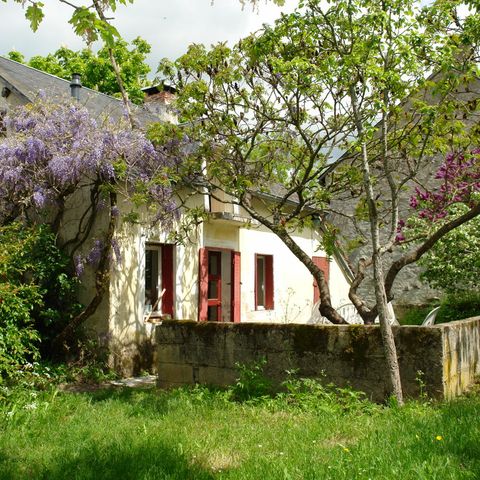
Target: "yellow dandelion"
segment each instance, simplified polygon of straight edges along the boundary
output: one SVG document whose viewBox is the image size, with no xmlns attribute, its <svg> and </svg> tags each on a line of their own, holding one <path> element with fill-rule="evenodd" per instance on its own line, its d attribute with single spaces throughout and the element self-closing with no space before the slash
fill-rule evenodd
<svg viewBox="0 0 480 480">
<path fill-rule="evenodd" d="M 440 435 L 438 435 L 434 438 L 438 441 L 442 441 L 443 439 L 444 438 Z"/>
<path fill-rule="evenodd" d="M 343 446 L 343 451 L 347 452 L 348 454 L 350 451 L 348 448 L 344 447 Z"/>
</svg>

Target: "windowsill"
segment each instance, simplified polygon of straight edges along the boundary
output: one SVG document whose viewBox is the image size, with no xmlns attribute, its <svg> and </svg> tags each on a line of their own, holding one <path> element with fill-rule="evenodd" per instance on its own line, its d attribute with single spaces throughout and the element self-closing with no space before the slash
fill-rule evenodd
<svg viewBox="0 0 480 480">
<path fill-rule="evenodd" d="M 228 212 L 209 212 L 209 219 L 216 222 L 221 223 L 229 224 L 246 225 L 251 225 L 255 226 L 260 225 L 258 221 L 242 215 Z"/>
<path fill-rule="evenodd" d="M 171 320 L 172 316 L 169 314 L 164 314 L 160 312 L 151 312 L 153 313 L 144 314 L 144 323 L 160 324 L 162 321 L 167 320 Z"/>
</svg>

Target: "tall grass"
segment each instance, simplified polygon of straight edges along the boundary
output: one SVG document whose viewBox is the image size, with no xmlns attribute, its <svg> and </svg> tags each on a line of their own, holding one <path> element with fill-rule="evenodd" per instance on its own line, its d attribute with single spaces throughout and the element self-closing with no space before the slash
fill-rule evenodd
<svg viewBox="0 0 480 480">
<path fill-rule="evenodd" d="M 411 402 L 403 409 L 387 408 L 369 403 L 354 392 L 321 386 L 317 383 L 292 382 L 287 392 L 273 398 L 266 396 L 241 402 L 235 401 L 231 391 L 223 392 L 200 388 L 169 391 L 116 389 L 76 394 L 62 392 L 52 389 L 41 392 L 25 389 L 1 389 L 0 394 L 0 479 L 262 479 L 415 479 L 480 479 L 480 396 L 474 395 L 448 403 Z"/>
</svg>

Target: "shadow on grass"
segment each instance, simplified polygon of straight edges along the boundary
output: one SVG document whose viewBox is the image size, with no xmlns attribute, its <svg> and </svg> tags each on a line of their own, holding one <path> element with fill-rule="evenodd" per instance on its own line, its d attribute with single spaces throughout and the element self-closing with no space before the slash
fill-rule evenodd
<svg viewBox="0 0 480 480">
<path fill-rule="evenodd" d="M 175 396 L 171 392 L 167 393 L 154 387 L 141 388 L 119 387 L 111 387 L 113 388 L 102 389 L 90 392 L 81 393 L 81 395 L 86 396 L 89 400 L 91 404 L 98 404 L 110 402 L 114 402 L 129 408 L 131 415 L 138 415 L 145 416 L 149 418 L 158 418 L 166 415 L 176 409 Z"/>
<path fill-rule="evenodd" d="M 143 445 L 115 444 L 101 450 L 91 446 L 83 451 L 79 443 L 79 450 L 53 456 L 43 464 L 31 464 L 27 465 L 11 462 L 5 456 L 0 462 L 0 480 L 12 479 L 21 480 L 26 479 L 71 480 L 75 479 L 90 480 L 127 480 L 180 479 L 210 480 L 214 478 L 212 473 L 188 462 L 187 458 L 170 447 L 161 443 L 147 440 Z"/>
<path fill-rule="evenodd" d="M 155 387 L 139 388 L 120 387 L 99 390 L 91 392 L 81 393 L 87 396 L 92 404 L 107 402 L 115 402 L 127 406 L 130 410 L 130 415 L 137 415 L 146 416 L 150 418 L 160 418 L 174 412 L 179 410 L 183 411 L 187 405 L 204 405 L 212 406 L 219 405 L 222 390 L 213 388 L 205 388 L 199 393 L 192 389 L 187 388 L 168 390 L 162 390 Z"/>
</svg>

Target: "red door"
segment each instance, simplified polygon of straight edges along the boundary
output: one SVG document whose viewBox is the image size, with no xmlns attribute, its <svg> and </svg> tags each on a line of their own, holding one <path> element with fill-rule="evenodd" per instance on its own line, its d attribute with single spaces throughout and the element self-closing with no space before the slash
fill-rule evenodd
<svg viewBox="0 0 480 480">
<path fill-rule="evenodd" d="M 230 306 L 230 321 L 235 322 L 240 322 L 241 300 L 240 265 L 240 252 L 224 249 L 220 251 L 202 247 L 199 251 L 199 300 L 198 321 L 223 321 L 222 314 L 222 269 L 221 267 L 222 255 L 229 255 L 231 259 L 230 265 L 231 271 L 230 293 Z M 225 272 L 227 279 L 229 272 Z"/>
</svg>

